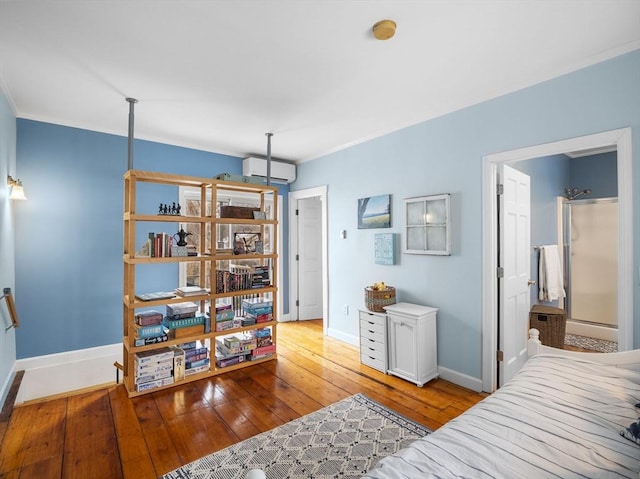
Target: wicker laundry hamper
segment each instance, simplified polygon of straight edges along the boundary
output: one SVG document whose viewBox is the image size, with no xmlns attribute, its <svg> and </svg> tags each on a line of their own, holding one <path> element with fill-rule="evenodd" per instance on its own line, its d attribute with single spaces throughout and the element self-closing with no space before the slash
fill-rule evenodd
<svg viewBox="0 0 640 479">
<path fill-rule="evenodd" d="M 565 310 L 555 307 L 536 304 L 531 309 L 529 317 L 530 328 L 536 328 L 540 333 L 540 340 L 543 345 L 561 349 L 564 349 L 567 316 Z"/>
<path fill-rule="evenodd" d="M 396 288 L 388 286 L 384 289 L 379 289 L 375 290 L 370 287 L 365 287 L 365 305 L 370 311 L 379 312 L 385 312 L 384 307 L 396 303 Z"/>
</svg>

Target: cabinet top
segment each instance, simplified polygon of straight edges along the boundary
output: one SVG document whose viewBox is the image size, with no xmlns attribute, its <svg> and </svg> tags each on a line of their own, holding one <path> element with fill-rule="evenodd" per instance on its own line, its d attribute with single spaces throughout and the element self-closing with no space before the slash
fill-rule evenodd
<svg viewBox="0 0 640 479">
<path fill-rule="evenodd" d="M 409 303 L 401 302 L 402 303 L 391 304 L 393 305 L 384 306 L 384 309 L 388 312 L 396 313 L 401 314 L 418 317 L 437 312 L 438 310 L 437 308 Z"/>
</svg>

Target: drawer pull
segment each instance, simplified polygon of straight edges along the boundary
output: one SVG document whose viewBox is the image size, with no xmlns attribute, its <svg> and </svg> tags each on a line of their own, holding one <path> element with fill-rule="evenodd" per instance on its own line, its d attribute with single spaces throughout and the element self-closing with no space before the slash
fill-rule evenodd
<svg viewBox="0 0 640 479">
<path fill-rule="evenodd" d="M 376 333 L 375 332 L 374 330 L 368 330 L 368 332 L 372 333 Z"/>
</svg>

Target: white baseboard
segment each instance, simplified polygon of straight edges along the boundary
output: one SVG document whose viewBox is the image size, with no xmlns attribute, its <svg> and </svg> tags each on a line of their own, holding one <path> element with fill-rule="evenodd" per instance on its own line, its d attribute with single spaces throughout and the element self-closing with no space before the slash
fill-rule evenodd
<svg viewBox="0 0 640 479">
<path fill-rule="evenodd" d="M 482 392 L 482 380 L 474 377 L 469 376 L 459 372 L 440 366 L 438 366 L 438 371 L 439 377 L 455 384 L 477 392 Z"/>
<path fill-rule="evenodd" d="M 360 342 L 359 336 L 355 336 L 347 334 L 343 332 L 330 328 L 327 328 L 327 336 L 337 339 L 352 345 L 359 347 Z"/>
<path fill-rule="evenodd" d="M 583 336 L 617 342 L 618 340 L 618 329 L 616 328 L 606 327 L 568 320 L 566 324 L 566 333 Z"/>
<path fill-rule="evenodd" d="M 116 361 L 122 364 L 122 343 L 109 345 L 17 360 L 15 366 L 16 371 L 21 370 L 25 371 L 16 399 L 15 405 L 37 399 L 109 383 L 115 383 L 116 377 L 116 368 L 112 365 Z"/>
</svg>

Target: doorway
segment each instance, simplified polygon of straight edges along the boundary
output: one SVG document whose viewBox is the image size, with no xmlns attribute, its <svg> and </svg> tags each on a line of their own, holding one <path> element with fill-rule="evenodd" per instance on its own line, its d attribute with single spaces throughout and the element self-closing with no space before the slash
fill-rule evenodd
<svg viewBox="0 0 640 479">
<path fill-rule="evenodd" d="M 322 186 L 293 192 L 289 196 L 289 259 L 290 269 L 289 320 L 293 321 L 298 320 L 323 318 L 323 333 L 327 335 L 328 323 L 328 284 L 327 251 L 327 191 L 326 186 Z"/>
<path fill-rule="evenodd" d="M 617 306 L 619 333 L 619 351 L 630 350 L 633 342 L 632 249 L 632 203 L 631 180 L 632 176 L 631 135 L 630 127 L 607 132 L 489 155 L 483 159 L 483 275 L 482 288 L 483 304 L 482 382 L 484 391 L 491 392 L 496 389 L 498 375 L 496 365 L 497 350 L 498 286 L 497 270 L 498 260 L 497 239 L 498 210 L 495 198 L 497 187 L 497 170 L 500 164 L 575 151 L 611 146 L 618 150 L 617 168 L 619 209 L 618 207 L 618 267 L 617 277 L 618 283 Z M 512 319 L 514 323 L 509 326 L 515 328 L 528 320 L 528 315 Z"/>
</svg>

